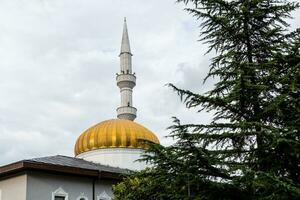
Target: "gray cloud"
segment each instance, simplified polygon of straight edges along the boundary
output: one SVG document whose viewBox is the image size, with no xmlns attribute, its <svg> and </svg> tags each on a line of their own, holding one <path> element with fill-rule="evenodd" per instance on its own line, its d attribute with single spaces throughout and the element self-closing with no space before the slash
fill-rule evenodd
<svg viewBox="0 0 300 200">
<path fill-rule="evenodd" d="M 203 56 L 206 47 L 197 41 L 198 37 L 198 23 L 183 10 L 182 4 L 174 4 L 174 0 L 155 1 L 123 0 L 104 1 L 92 0 L 81 1 L 77 0 L 1 0 L 0 5 L 0 117 L 0 165 L 26 158 L 58 154 L 73 155 L 73 148 L 77 137 L 86 129 L 94 124 L 106 119 L 115 118 L 115 110 L 119 103 L 119 92 L 115 82 L 115 74 L 119 69 L 118 55 L 120 46 L 122 29 L 123 17 L 127 17 L 129 32 L 133 54 L 133 68 L 137 75 L 137 85 L 134 91 L 134 104 L 138 109 L 138 116 L 137 121 L 155 132 L 163 144 L 170 144 L 172 140 L 164 138 L 168 133 L 167 128 L 171 123 L 171 116 L 179 116 L 186 122 L 207 122 L 210 115 L 205 113 L 196 115 L 195 110 L 187 111 L 175 93 L 163 85 L 170 82 L 175 83 L 181 87 L 201 92 L 212 86 L 213 80 L 203 87 L 201 83 L 207 72 L 210 56 Z M 295 14 L 299 19 L 299 11 Z"/>
</svg>

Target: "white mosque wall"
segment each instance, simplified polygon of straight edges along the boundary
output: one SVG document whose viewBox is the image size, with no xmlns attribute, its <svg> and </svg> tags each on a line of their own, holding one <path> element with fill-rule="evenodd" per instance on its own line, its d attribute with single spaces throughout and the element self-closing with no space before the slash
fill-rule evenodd
<svg viewBox="0 0 300 200">
<path fill-rule="evenodd" d="M 137 161 L 145 151 L 145 150 L 141 149 L 125 148 L 104 148 L 102 149 L 98 149 L 82 153 L 76 156 L 77 158 L 81 158 L 85 160 L 90 161 L 104 165 L 108 165 L 114 167 L 124 168 L 132 170 L 141 170 L 146 168 L 146 163 L 144 162 Z"/>
<path fill-rule="evenodd" d="M 84 195 L 89 200 L 93 199 L 92 198 L 93 183 L 91 178 L 70 176 L 55 174 L 49 174 L 36 172 L 32 172 L 28 176 L 27 200 L 53 200 L 53 196 L 59 192 L 66 195 L 65 196 L 67 200 L 76 200 L 80 195 Z"/>
<path fill-rule="evenodd" d="M 17 177 L 12 177 L 8 179 L 4 179 L 0 180 L 0 200 L 26 200 L 26 191 L 27 179 L 27 175 L 25 174 L 26 175 L 15 176 Z"/>
<path fill-rule="evenodd" d="M 117 183 L 117 181 L 110 180 L 104 179 L 96 180 L 93 178 L 65 175 L 55 174 L 51 174 L 40 172 L 32 172 L 28 174 L 27 187 L 27 196 L 26 200 L 53 200 L 53 196 L 57 192 L 63 194 L 65 194 L 66 200 L 77 200 L 82 199 L 93 200 L 93 199 L 97 200 L 101 198 L 96 197 L 106 196 L 108 198 L 102 198 L 102 199 L 109 200 L 113 197 L 112 185 Z M 95 180 L 95 198 L 93 198 L 93 183 Z M 7 200 L 19 200 L 19 198 L 14 198 L 12 199 L 4 199 Z"/>
</svg>

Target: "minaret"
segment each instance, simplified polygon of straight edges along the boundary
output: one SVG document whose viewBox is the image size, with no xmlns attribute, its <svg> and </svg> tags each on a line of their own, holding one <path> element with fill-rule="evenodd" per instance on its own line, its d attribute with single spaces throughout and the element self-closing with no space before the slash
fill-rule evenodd
<svg viewBox="0 0 300 200">
<path fill-rule="evenodd" d="M 122 39 L 120 55 L 119 54 L 120 60 L 120 71 L 119 75 L 117 72 L 117 76 L 116 78 L 117 82 L 117 86 L 120 88 L 121 100 L 121 106 L 117 108 L 117 117 L 120 119 L 125 119 L 133 121 L 136 117 L 137 108 L 133 107 L 132 96 L 132 90 L 135 86 L 136 84 L 136 80 L 135 73 L 132 72 L 132 64 L 131 60 L 132 54 L 130 48 L 127 26 L 126 22 L 126 18 L 124 18 L 124 22 Z"/>
</svg>

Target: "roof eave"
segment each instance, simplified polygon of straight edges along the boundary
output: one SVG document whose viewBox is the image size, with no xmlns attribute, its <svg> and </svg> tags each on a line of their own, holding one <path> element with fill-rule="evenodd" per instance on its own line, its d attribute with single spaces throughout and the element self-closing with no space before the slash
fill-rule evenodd
<svg viewBox="0 0 300 200">
<path fill-rule="evenodd" d="M 58 165 L 45 163 L 33 162 L 22 160 L 24 161 L 21 161 L 10 164 L 0 167 L 0 178 L 13 175 L 22 172 L 30 170 L 36 171 L 40 171 L 64 174 L 80 176 L 92 177 L 100 179 L 106 179 L 121 180 L 124 176 L 124 174 L 115 172 L 102 171 L 87 169 L 80 168 L 67 166 Z"/>
</svg>

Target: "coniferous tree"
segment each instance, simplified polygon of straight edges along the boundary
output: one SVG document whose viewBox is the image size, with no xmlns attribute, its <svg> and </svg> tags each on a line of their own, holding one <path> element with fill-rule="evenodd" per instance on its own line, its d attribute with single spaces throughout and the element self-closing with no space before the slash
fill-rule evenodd
<svg viewBox="0 0 300 200">
<path fill-rule="evenodd" d="M 128 178 L 122 183 L 124 187 L 115 186 L 116 198 L 132 194 L 149 199 L 300 199 L 300 67 L 300 31 L 288 32 L 288 25 L 286 21 L 292 11 L 298 8 L 299 4 L 283 0 L 177 0 L 191 7 L 186 9 L 201 21 L 201 40 L 209 44 L 209 52 L 213 50 L 217 53 L 212 60 L 207 78 L 218 77 L 219 81 L 215 85 L 213 89 L 203 94 L 198 94 L 170 85 L 180 96 L 188 108 L 198 107 L 200 111 L 204 110 L 215 112 L 213 120 L 210 124 L 182 124 L 175 117 L 170 136 L 176 140 L 175 144 L 169 147 L 164 147 L 157 145 L 150 145 L 149 152 L 153 152 L 144 158 L 154 166 L 152 168 L 138 173 Z M 134 188 L 133 180 L 137 180 Z"/>
</svg>

